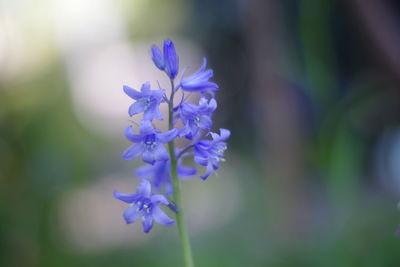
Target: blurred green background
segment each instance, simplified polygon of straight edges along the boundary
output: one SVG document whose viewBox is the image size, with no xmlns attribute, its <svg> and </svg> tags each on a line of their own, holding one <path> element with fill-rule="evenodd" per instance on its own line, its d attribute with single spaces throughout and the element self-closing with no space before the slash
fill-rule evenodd
<svg viewBox="0 0 400 267">
<path fill-rule="evenodd" d="M 144 81 L 167 83 L 152 64 L 149 47 L 169 37 L 174 41 L 180 58 L 181 73 L 187 65 L 190 73 L 201 65 L 201 56 L 206 56 L 221 88 L 217 95 L 219 106 L 215 115 L 215 128 L 229 128 L 232 132 L 227 161 L 218 173 L 205 182 L 198 179 L 184 181 L 184 195 L 196 266 L 400 266 L 400 240 L 393 235 L 400 221 L 400 214 L 396 207 L 400 194 L 400 45 L 400 6 L 398 1 L 270 0 L 173 1 L 119 0 L 15 0 L 0 2 L 0 266 L 183 266 L 176 227 L 157 227 L 148 235 L 141 232 L 140 224 L 126 225 L 121 215 L 125 206 L 112 197 L 113 189 L 131 193 L 138 182 L 133 173 L 140 161 L 123 161 L 120 154 L 128 145 L 122 130 L 129 124 L 127 110 L 130 100 L 121 90 L 124 84 L 138 88 Z"/>
</svg>

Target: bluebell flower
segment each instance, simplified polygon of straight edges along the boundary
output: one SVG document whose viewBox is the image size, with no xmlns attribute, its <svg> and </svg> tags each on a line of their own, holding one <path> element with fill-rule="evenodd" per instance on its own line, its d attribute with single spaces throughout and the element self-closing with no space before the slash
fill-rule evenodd
<svg viewBox="0 0 400 267">
<path fill-rule="evenodd" d="M 136 175 L 140 178 L 146 179 L 150 179 L 156 192 L 160 192 L 164 188 L 166 194 L 172 194 L 173 192 L 172 182 L 170 172 L 170 160 L 165 160 L 163 161 L 158 161 L 153 165 L 148 165 L 140 167 L 136 170 Z M 197 170 L 192 167 L 184 166 L 178 161 L 177 172 L 179 177 L 183 178 L 196 175 Z"/>
<path fill-rule="evenodd" d="M 213 172 L 219 168 L 220 162 L 224 160 L 223 158 L 224 152 L 227 148 L 226 140 L 230 137 L 230 131 L 226 129 L 220 129 L 220 135 L 214 133 L 210 133 L 213 140 L 202 140 L 198 142 L 195 146 L 194 150 L 195 154 L 194 161 L 198 164 L 202 166 L 206 166 L 206 170 L 204 175 L 200 177 L 204 180 L 208 178 Z"/>
<path fill-rule="evenodd" d="M 165 92 L 166 91 L 162 89 L 158 90 L 150 90 L 150 84 L 151 83 L 147 82 L 142 85 L 140 92 L 125 85 L 123 88 L 124 92 L 133 99 L 137 101 L 132 104 L 129 108 L 128 112 L 130 116 L 143 112 L 143 120 L 151 120 L 154 118 L 162 120 L 162 117 L 159 108 L 160 103 L 163 101 L 163 97 Z"/>
<path fill-rule="evenodd" d="M 170 40 L 166 40 L 165 39 L 163 48 L 164 58 L 164 62 L 165 66 L 164 69 L 170 79 L 174 79 L 178 73 L 179 65 L 179 59 L 177 55 L 176 54 L 175 48 L 173 42 Z"/>
<path fill-rule="evenodd" d="M 395 233 L 396 236 L 399 237 L 400 237 L 400 227 L 398 227 Z"/>
<path fill-rule="evenodd" d="M 157 195 L 151 194 L 151 187 L 150 182 L 146 180 L 142 180 L 136 189 L 136 193 L 132 194 L 121 193 L 117 191 L 114 191 L 114 196 L 115 198 L 131 205 L 124 210 L 123 216 L 127 224 L 133 223 L 141 218 L 142 220 L 143 232 L 148 233 L 152 229 L 154 221 L 161 225 L 168 226 L 173 224 L 174 220 L 168 217 L 160 207 L 162 205 L 170 206 L 170 202 L 162 195 Z"/>
<path fill-rule="evenodd" d="M 195 105 L 189 102 L 181 104 L 179 110 L 179 115 L 181 119 L 184 126 L 180 133 L 180 136 L 185 136 L 190 139 L 198 134 L 199 129 L 206 131 L 210 130 L 211 126 L 212 126 L 212 122 L 211 118 L 212 114 L 217 107 L 217 102 L 213 98 L 209 101 L 205 98 L 200 98 L 199 105 Z"/>
<path fill-rule="evenodd" d="M 208 81 L 212 76 L 213 78 L 213 71 L 210 69 L 206 69 L 206 66 L 207 62 L 206 58 L 203 58 L 203 63 L 200 69 L 196 72 L 190 76 L 182 79 L 180 83 L 180 85 L 183 90 L 190 91 L 200 92 L 204 93 L 208 93 L 212 96 L 214 96 L 214 91 L 219 89 L 219 87 L 216 83 Z"/>
<path fill-rule="evenodd" d="M 133 131 L 132 126 L 128 126 L 125 131 L 125 135 L 127 139 L 135 144 L 131 145 L 123 154 L 123 158 L 127 160 L 133 159 L 141 155 L 143 161 L 150 164 L 154 164 L 156 160 L 164 160 L 168 159 L 168 154 L 163 144 L 165 144 L 173 140 L 177 136 L 178 132 L 177 128 L 161 133 L 157 132 L 149 121 L 143 121 L 140 127 L 140 133 L 136 135 Z"/>
<path fill-rule="evenodd" d="M 152 53 L 152 59 L 157 68 L 161 70 L 164 70 L 165 66 L 164 59 L 162 54 L 160 50 L 157 46 L 153 45 L 151 49 Z"/>
</svg>

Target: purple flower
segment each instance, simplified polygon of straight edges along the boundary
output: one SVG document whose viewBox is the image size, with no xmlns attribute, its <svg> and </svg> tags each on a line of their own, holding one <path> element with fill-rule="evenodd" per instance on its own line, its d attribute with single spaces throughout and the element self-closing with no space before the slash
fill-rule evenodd
<svg viewBox="0 0 400 267">
<path fill-rule="evenodd" d="M 141 218 L 142 220 L 143 231 L 147 233 L 152 229 L 153 225 L 153 221 L 155 221 L 159 224 L 166 226 L 172 225 L 175 221 L 168 217 L 160 207 L 162 205 L 170 205 L 169 201 L 162 195 L 157 195 L 151 194 L 151 187 L 150 182 L 146 180 L 142 180 L 136 189 L 136 193 L 132 194 L 121 193 L 117 191 L 114 191 L 114 197 L 126 203 L 130 204 L 128 208 L 125 209 L 123 216 L 127 224 L 131 224 Z"/>
<path fill-rule="evenodd" d="M 150 164 L 154 164 L 156 160 L 164 160 L 168 159 L 168 154 L 163 144 L 165 144 L 173 140 L 177 135 L 179 131 L 175 128 L 166 132 L 162 133 L 157 132 L 149 121 L 143 121 L 140 127 L 140 133 L 136 135 L 133 131 L 132 126 L 128 126 L 125 131 L 125 135 L 128 140 L 135 143 L 127 149 L 125 151 L 123 154 L 123 158 L 127 160 L 133 159 L 141 155 L 143 161 Z"/>
<path fill-rule="evenodd" d="M 165 71 L 172 81 L 176 76 L 178 72 L 179 64 L 179 60 L 177 55 L 176 54 L 175 48 L 173 42 L 170 40 L 165 40 L 164 43 L 163 49 L 164 55 Z"/>
<path fill-rule="evenodd" d="M 213 71 L 210 69 L 206 69 L 206 66 L 207 62 L 206 58 L 203 58 L 203 63 L 201 67 L 197 72 L 186 78 L 182 78 L 180 85 L 183 90 L 190 91 L 194 91 L 208 93 L 212 96 L 214 96 L 214 92 L 212 91 L 218 90 L 219 86 L 215 83 L 214 82 L 210 82 L 209 80 L 213 75 Z"/>
<path fill-rule="evenodd" d="M 151 179 L 154 188 L 156 192 L 160 192 L 164 186 L 165 194 L 172 194 L 173 190 L 170 172 L 170 160 L 165 160 L 163 161 L 158 161 L 153 165 L 148 165 L 140 167 L 136 171 L 136 175 L 141 178 Z M 185 177 L 192 176 L 196 174 L 196 169 L 192 167 L 183 166 L 178 162 L 177 172 L 179 177 Z"/>
<path fill-rule="evenodd" d="M 223 158 L 224 152 L 227 147 L 225 140 L 229 138 L 230 134 L 230 131 L 226 129 L 220 129 L 220 135 L 209 132 L 213 140 L 202 140 L 198 142 L 195 146 L 195 154 L 194 161 L 198 164 L 202 166 L 206 166 L 206 171 L 204 175 L 199 177 L 204 180 L 208 178 L 212 173 L 219 168 L 220 162 L 224 160 Z"/>
<path fill-rule="evenodd" d="M 131 105 L 128 112 L 130 116 L 143 112 L 144 113 L 143 118 L 145 120 L 151 120 L 154 118 L 162 120 L 162 117 L 159 108 L 160 103 L 163 101 L 163 97 L 165 90 L 162 89 L 158 90 L 150 90 L 150 84 L 151 83 L 147 82 L 142 85 L 140 93 L 126 85 L 123 88 L 124 92 L 133 99 L 137 101 Z"/>
<path fill-rule="evenodd" d="M 208 100 L 204 98 L 200 98 L 199 105 L 195 105 L 189 102 L 181 104 L 179 109 L 180 115 L 181 120 L 185 127 L 183 129 L 180 134 L 180 136 L 185 136 L 190 139 L 198 134 L 199 129 L 206 131 L 210 130 L 212 123 L 211 116 L 213 112 L 217 107 L 217 103 L 216 103 L 215 99 Z"/>
<path fill-rule="evenodd" d="M 165 65 L 164 61 L 163 56 L 160 50 L 157 46 L 153 45 L 151 49 L 152 51 L 152 59 L 157 68 L 164 71 Z"/>
<path fill-rule="evenodd" d="M 395 233 L 396 236 L 399 237 L 400 237 L 400 227 L 398 227 Z"/>
</svg>

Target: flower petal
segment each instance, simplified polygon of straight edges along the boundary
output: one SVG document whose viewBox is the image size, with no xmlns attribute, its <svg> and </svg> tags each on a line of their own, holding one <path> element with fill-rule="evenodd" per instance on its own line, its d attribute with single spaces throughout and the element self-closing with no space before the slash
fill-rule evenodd
<svg viewBox="0 0 400 267">
<path fill-rule="evenodd" d="M 149 81 L 148 81 L 144 83 L 143 83 L 141 87 L 141 92 L 145 95 L 149 95 L 151 94 L 151 90 L 150 88 L 151 86 Z"/>
<path fill-rule="evenodd" d="M 208 163 L 208 159 L 206 158 L 201 157 L 197 156 L 195 156 L 194 159 L 195 163 L 196 163 L 202 166 L 206 166 Z"/>
<path fill-rule="evenodd" d="M 142 214 L 142 212 L 138 210 L 139 209 L 135 206 L 128 206 L 130 207 L 126 208 L 123 214 L 123 216 L 127 224 L 133 223 L 134 222 L 140 218 Z"/>
<path fill-rule="evenodd" d="M 144 111 L 145 109 L 145 104 L 141 101 L 136 101 L 136 102 L 130 105 L 128 112 L 129 115 L 132 116 L 140 113 Z"/>
<path fill-rule="evenodd" d="M 157 194 L 159 195 L 152 195 L 150 198 L 151 202 L 158 204 L 161 203 L 168 206 L 169 202 L 165 196 L 163 195 Z"/>
<path fill-rule="evenodd" d="M 192 176 L 196 175 L 197 171 L 196 168 L 187 166 L 179 165 L 178 164 L 177 171 L 179 176 L 185 176 L 183 177 Z"/>
<path fill-rule="evenodd" d="M 225 129 L 221 128 L 220 131 L 220 136 L 222 140 L 225 140 L 229 138 L 231 133 L 230 132 L 228 129 Z"/>
<path fill-rule="evenodd" d="M 121 193 L 116 190 L 114 192 L 114 197 L 117 199 L 129 204 L 134 202 L 138 199 L 137 194 L 131 194 Z"/>
<path fill-rule="evenodd" d="M 214 169 L 211 162 L 209 162 L 206 168 L 206 171 L 204 175 L 199 177 L 202 179 L 205 180 L 214 172 Z"/>
<path fill-rule="evenodd" d="M 159 144 L 153 149 L 153 151 L 152 152 L 154 156 L 154 159 L 160 161 L 164 161 L 169 159 L 169 156 L 167 151 L 164 146 L 165 145 Z"/>
<path fill-rule="evenodd" d="M 146 198 L 150 197 L 151 193 L 151 185 L 149 181 L 145 179 L 144 178 L 138 186 L 137 186 L 136 190 L 136 194 L 142 196 L 146 197 Z"/>
<path fill-rule="evenodd" d="M 142 155 L 142 160 L 147 163 L 153 165 L 155 162 L 155 156 L 153 152 L 154 151 L 145 150 Z"/>
<path fill-rule="evenodd" d="M 133 130 L 133 128 L 131 125 L 129 126 L 125 129 L 125 136 L 128 140 L 132 142 L 137 143 L 141 141 L 142 141 L 143 137 L 140 135 L 135 134 Z"/>
<path fill-rule="evenodd" d="M 171 79 L 175 78 L 178 72 L 179 62 L 178 56 L 176 54 L 175 48 L 173 42 L 170 40 L 165 40 L 164 43 L 163 49 L 164 55 L 165 71 Z"/>
<path fill-rule="evenodd" d="M 134 89 L 126 85 L 124 85 L 123 88 L 124 92 L 130 97 L 136 100 L 137 100 L 143 97 L 141 92 L 137 91 Z"/>
<path fill-rule="evenodd" d="M 153 225 L 153 217 L 151 215 L 147 214 L 145 214 L 142 221 L 143 230 L 146 234 L 147 233 L 152 229 Z"/>
<path fill-rule="evenodd" d="M 151 134 L 155 132 L 154 128 L 151 122 L 147 120 L 143 121 L 140 125 L 140 134 L 142 135 L 146 135 Z"/>
<path fill-rule="evenodd" d="M 172 129 L 163 133 L 158 133 L 157 135 L 157 139 L 162 143 L 167 143 L 171 141 L 178 135 L 179 131 L 179 130 L 175 128 L 173 129 Z"/>
<path fill-rule="evenodd" d="M 164 60 L 162 54 L 160 50 L 157 46 L 153 45 L 151 49 L 152 53 L 152 59 L 157 68 L 159 68 L 161 70 L 165 69 L 164 68 Z"/>
<path fill-rule="evenodd" d="M 153 206 L 152 213 L 153 219 L 159 224 L 166 226 L 172 225 L 175 221 L 168 217 L 160 207 L 156 206 L 154 208 Z"/>
<path fill-rule="evenodd" d="M 127 148 L 124 152 L 122 156 L 125 160 L 131 160 L 137 157 L 143 152 L 144 148 L 142 144 L 140 143 L 136 143 Z"/>
</svg>

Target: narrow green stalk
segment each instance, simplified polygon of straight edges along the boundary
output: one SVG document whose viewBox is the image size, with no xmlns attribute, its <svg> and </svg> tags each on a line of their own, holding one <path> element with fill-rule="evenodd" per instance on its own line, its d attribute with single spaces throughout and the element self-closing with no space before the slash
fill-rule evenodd
<svg viewBox="0 0 400 267">
<path fill-rule="evenodd" d="M 185 266 L 188 267 L 194 267 L 194 266 L 188 232 L 186 226 L 184 215 L 184 210 L 182 201 L 181 196 L 180 185 L 180 181 L 177 175 L 177 159 L 175 154 L 175 150 L 174 141 L 168 143 L 171 165 L 171 175 L 173 187 L 173 194 L 174 200 L 179 209 L 176 213 L 176 220 L 182 246 L 184 256 Z M 169 130 L 173 129 L 173 109 L 174 105 L 173 103 L 175 91 L 174 84 L 173 80 L 171 80 L 171 93 L 169 101 Z"/>
</svg>

